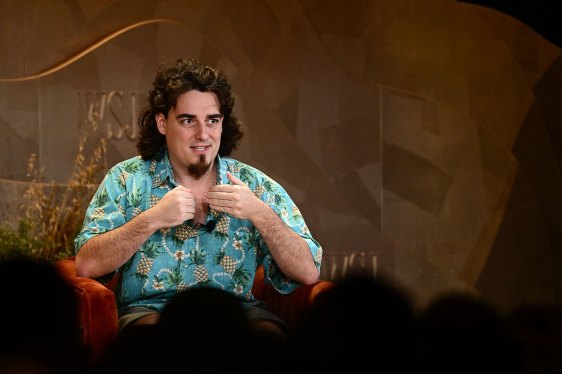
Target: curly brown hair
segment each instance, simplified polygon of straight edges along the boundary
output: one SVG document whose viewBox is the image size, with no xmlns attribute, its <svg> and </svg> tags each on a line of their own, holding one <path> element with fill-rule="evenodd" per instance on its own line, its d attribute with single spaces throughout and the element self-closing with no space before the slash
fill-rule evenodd
<svg viewBox="0 0 562 374">
<path fill-rule="evenodd" d="M 187 91 L 196 90 L 203 92 L 212 92 L 217 95 L 220 107 L 220 112 L 223 116 L 223 128 L 221 136 L 221 142 L 218 154 L 222 157 L 230 155 L 237 147 L 238 143 L 242 137 L 241 122 L 232 114 L 235 98 L 232 92 L 230 83 L 223 72 L 200 62 L 196 59 L 185 59 L 181 58 L 173 62 L 166 63 L 161 65 L 153 83 L 153 89 L 149 91 L 149 105 L 141 112 L 138 120 L 139 132 L 139 139 L 137 145 L 138 152 L 144 160 L 150 159 L 166 147 L 165 136 L 158 131 L 156 120 L 156 114 L 161 113 L 167 118 L 169 111 L 176 106 L 178 97 Z"/>
</svg>

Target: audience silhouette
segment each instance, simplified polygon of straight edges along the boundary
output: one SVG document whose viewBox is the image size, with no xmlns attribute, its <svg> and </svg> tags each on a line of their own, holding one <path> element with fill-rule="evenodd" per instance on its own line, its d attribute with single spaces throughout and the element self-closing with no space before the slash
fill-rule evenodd
<svg viewBox="0 0 562 374">
<path fill-rule="evenodd" d="M 472 295 L 461 293 L 446 293 L 437 298 L 416 317 L 417 329 L 416 333 L 417 341 L 415 362 L 418 369 L 423 372 L 438 373 L 511 373 L 509 355 L 509 342 L 504 332 L 502 319 L 498 311 L 480 298 Z"/>
<path fill-rule="evenodd" d="M 252 351 L 255 346 L 256 337 L 239 299 L 233 295 L 217 288 L 201 287 L 186 290 L 175 295 L 162 312 L 157 324 L 132 326 L 124 330 L 109 350 L 106 358 L 97 369 L 100 373 L 136 373 L 140 372 L 169 373 L 177 370 L 212 373 L 237 372 L 249 372 L 253 368 Z"/>
<path fill-rule="evenodd" d="M 78 307 L 72 288 L 62 279 L 53 264 L 26 257 L 15 256 L 0 261 L 0 282 L 3 286 L 2 303 L 0 310 L 0 318 L 5 324 L 0 341 L 0 373 L 26 373 L 41 374 L 82 372 L 85 367 L 85 352 L 81 340 Z"/>
<path fill-rule="evenodd" d="M 413 356 L 413 319 L 412 308 L 406 296 L 389 282 L 374 278 L 363 273 L 355 273 L 337 282 L 335 287 L 318 296 L 315 304 L 300 322 L 293 336 L 295 344 L 298 348 L 300 362 L 297 366 L 308 372 L 342 370 L 361 371 L 365 369 L 372 371 L 379 371 L 383 368 L 393 367 L 393 372 L 409 372 L 411 361 L 403 358 Z"/>
<path fill-rule="evenodd" d="M 86 360 L 85 349 L 81 342 L 77 302 L 72 289 L 61 277 L 52 264 L 25 257 L 14 257 L 0 262 L 0 280 L 5 288 L 0 316 L 14 328 L 4 328 L 0 345 L 0 372 L 9 374 L 124 373 L 167 373 L 179 371 L 232 372 L 256 373 L 266 370 L 274 373 L 352 371 L 366 370 L 380 372 L 483 373 L 504 373 L 525 374 L 562 372 L 562 309 L 553 305 L 521 305 L 503 316 L 490 304 L 473 294 L 453 293 L 440 295 L 424 308 L 416 311 L 406 293 L 391 282 L 361 273 L 351 274 L 335 282 L 334 287 L 318 295 L 314 304 L 291 329 L 286 338 L 260 333 L 253 328 L 238 297 L 217 288 L 194 288 L 178 293 L 164 309 L 157 324 L 133 326 L 122 331 L 99 362 L 93 363 Z"/>
</svg>

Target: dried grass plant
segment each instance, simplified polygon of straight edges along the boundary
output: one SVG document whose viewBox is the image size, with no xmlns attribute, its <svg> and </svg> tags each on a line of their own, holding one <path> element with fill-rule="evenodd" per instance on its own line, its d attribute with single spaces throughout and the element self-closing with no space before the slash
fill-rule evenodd
<svg viewBox="0 0 562 374">
<path fill-rule="evenodd" d="M 29 186 L 23 194 L 23 203 L 20 207 L 22 214 L 18 229 L 13 229 L 12 233 L 6 232 L 6 226 L 2 227 L 0 234 L 0 252 L 3 244 L 11 246 L 18 245 L 23 254 L 42 260 L 51 261 L 74 255 L 74 238 L 81 228 L 86 209 L 96 189 L 104 175 L 105 168 L 106 140 L 100 139 L 90 152 L 85 151 L 91 141 L 90 137 L 96 133 L 96 128 L 92 127 L 79 138 L 78 150 L 69 179 L 66 184 L 44 183 L 44 167 L 37 166 L 37 157 L 34 153 L 29 158 L 27 166 L 27 176 L 29 180 Z M 2 243 L 2 234 L 4 238 L 6 243 Z"/>
</svg>

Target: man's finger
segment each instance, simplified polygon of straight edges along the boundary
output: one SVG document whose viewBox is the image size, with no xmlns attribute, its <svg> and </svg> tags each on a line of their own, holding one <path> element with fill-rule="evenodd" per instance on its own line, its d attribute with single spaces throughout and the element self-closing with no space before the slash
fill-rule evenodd
<svg viewBox="0 0 562 374">
<path fill-rule="evenodd" d="M 233 184 L 238 185 L 246 186 L 246 184 L 229 172 L 226 173 L 228 178 Z"/>
</svg>

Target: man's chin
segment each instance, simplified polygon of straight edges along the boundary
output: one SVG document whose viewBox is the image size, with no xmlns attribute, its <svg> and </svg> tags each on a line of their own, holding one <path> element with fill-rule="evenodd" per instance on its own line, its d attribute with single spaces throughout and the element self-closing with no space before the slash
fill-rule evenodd
<svg viewBox="0 0 562 374">
<path fill-rule="evenodd" d="M 212 162 L 207 162 L 204 155 L 202 155 L 197 163 L 191 164 L 188 167 L 188 172 L 190 176 L 197 180 L 204 176 L 210 168 L 212 164 Z"/>
</svg>

